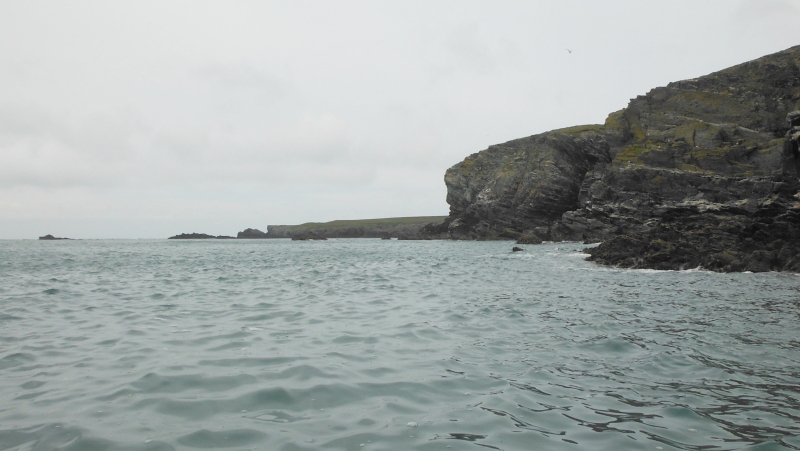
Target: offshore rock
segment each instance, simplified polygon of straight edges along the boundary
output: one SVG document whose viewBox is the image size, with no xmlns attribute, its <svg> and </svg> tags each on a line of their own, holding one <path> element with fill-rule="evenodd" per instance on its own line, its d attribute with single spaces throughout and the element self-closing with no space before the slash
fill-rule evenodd
<svg viewBox="0 0 800 451">
<path fill-rule="evenodd" d="M 269 238 L 268 234 L 258 229 L 248 228 L 243 231 L 239 232 L 238 233 L 236 238 L 241 239 L 262 239 Z"/>
<path fill-rule="evenodd" d="M 70 238 L 56 237 L 50 234 L 48 234 L 44 236 L 41 236 L 37 239 L 42 240 L 70 240 Z"/>
<path fill-rule="evenodd" d="M 672 83 L 631 100 L 627 108 L 610 114 L 604 125 L 558 130 L 496 146 L 469 157 L 446 172 L 445 179 L 451 208 L 447 234 L 454 239 L 511 239 L 533 243 L 543 240 L 606 241 L 592 252 L 593 261 L 630 267 L 673 269 L 698 266 L 719 271 L 799 270 L 791 255 L 796 249 L 796 213 L 795 200 L 800 172 L 800 46 L 785 50 L 699 78 Z"/>
<path fill-rule="evenodd" d="M 217 236 L 201 233 L 181 233 L 183 234 L 172 236 L 167 239 L 232 239 L 235 237 L 227 236 L 222 236 L 224 235 Z"/>
</svg>

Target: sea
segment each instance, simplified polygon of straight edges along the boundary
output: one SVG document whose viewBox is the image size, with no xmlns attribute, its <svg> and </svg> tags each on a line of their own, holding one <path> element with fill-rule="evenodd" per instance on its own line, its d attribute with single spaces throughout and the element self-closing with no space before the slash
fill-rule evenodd
<svg viewBox="0 0 800 451">
<path fill-rule="evenodd" d="M 0 240 L 0 450 L 353 450 L 800 450 L 800 275 L 784 273 L 714 273 L 701 270 L 663 271 L 617 269 L 586 262 L 581 243 L 545 243 L 512 253 L 513 242 L 404 241 L 371 239 L 332 239 L 325 241 L 252 240 Z"/>
</svg>

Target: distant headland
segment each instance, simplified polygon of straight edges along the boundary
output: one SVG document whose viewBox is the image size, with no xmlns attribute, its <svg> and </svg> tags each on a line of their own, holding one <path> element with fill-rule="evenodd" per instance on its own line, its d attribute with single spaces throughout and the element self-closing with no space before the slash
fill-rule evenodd
<svg viewBox="0 0 800 451">
<path fill-rule="evenodd" d="M 330 238 L 347 238 L 420 239 L 431 234 L 423 232 L 429 228 L 441 226 L 447 216 L 420 216 L 418 217 L 407 217 L 349 220 L 338 220 L 321 223 L 313 222 L 296 225 L 267 225 L 267 232 L 252 228 L 248 228 L 238 233 L 236 237 L 228 236 L 217 236 L 201 233 L 184 233 L 167 238 L 170 239 L 263 239 L 286 238 L 294 240 L 324 240 Z"/>
</svg>

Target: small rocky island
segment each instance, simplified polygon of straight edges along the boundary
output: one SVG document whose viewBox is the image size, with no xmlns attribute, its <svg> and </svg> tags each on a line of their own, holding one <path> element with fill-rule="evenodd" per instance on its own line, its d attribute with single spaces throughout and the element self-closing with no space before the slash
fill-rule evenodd
<svg viewBox="0 0 800 451">
<path fill-rule="evenodd" d="M 216 236 L 203 233 L 198 233 L 192 232 L 194 233 L 184 233 L 167 238 L 170 239 L 235 239 L 231 236 L 223 236 L 225 235 Z"/>
<path fill-rule="evenodd" d="M 37 239 L 42 240 L 71 240 L 70 238 L 56 237 L 50 234 L 48 234 L 44 236 L 41 236 Z"/>
<path fill-rule="evenodd" d="M 716 271 L 800 271 L 800 89 L 800 45 L 707 76 L 671 83 L 631 100 L 627 108 L 610 114 L 603 125 L 587 125 L 552 131 L 489 147 L 446 170 L 445 179 L 450 214 L 443 223 L 426 226 L 419 232 L 423 238 L 466 239 L 516 239 L 519 243 L 534 244 L 549 240 L 574 240 L 603 243 L 589 250 L 591 261 L 631 268 L 677 269 L 700 267 Z"/>
<path fill-rule="evenodd" d="M 258 229 L 248 228 L 238 233 L 236 238 L 241 239 L 262 239 L 269 238 L 268 234 Z"/>
</svg>

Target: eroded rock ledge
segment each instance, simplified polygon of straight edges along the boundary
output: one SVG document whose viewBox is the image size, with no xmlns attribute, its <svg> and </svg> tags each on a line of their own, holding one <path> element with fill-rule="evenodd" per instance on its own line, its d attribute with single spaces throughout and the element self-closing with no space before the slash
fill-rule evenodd
<svg viewBox="0 0 800 451">
<path fill-rule="evenodd" d="M 457 239 L 513 239 L 533 244 L 546 240 L 578 240 L 604 243 L 591 251 L 593 261 L 629 267 L 671 269 L 700 266 L 717 271 L 800 270 L 797 259 L 799 223 L 798 206 L 800 163 L 800 46 L 702 77 L 673 83 L 633 99 L 625 109 L 610 114 L 603 125 L 575 127 L 545 133 L 494 146 L 470 156 L 445 172 L 450 215 L 443 224 L 422 229 L 426 236 Z"/>
</svg>

